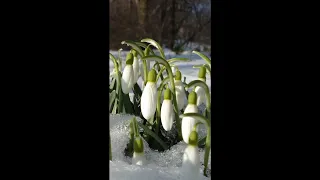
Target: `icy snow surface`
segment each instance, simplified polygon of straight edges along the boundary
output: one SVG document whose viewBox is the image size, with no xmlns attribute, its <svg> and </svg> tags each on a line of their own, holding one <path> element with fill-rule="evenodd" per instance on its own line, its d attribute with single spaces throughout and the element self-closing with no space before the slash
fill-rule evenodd
<svg viewBox="0 0 320 180">
<path fill-rule="evenodd" d="M 180 171 L 181 169 L 183 152 L 187 145 L 183 141 L 173 146 L 171 149 L 164 152 L 158 152 L 151 150 L 146 142 L 144 140 L 144 145 L 145 153 L 148 163 L 146 166 L 139 166 L 131 164 L 131 158 L 124 157 L 124 150 L 129 139 L 129 122 L 135 116 L 129 115 L 117 115 L 110 115 L 110 131 L 111 137 L 112 157 L 112 161 L 110 161 L 110 180 L 149 180 L 153 179 L 158 180 L 176 180 L 180 179 Z M 204 180 L 211 179 L 202 175 L 204 166 L 202 165 L 200 170 L 199 171 L 200 176 L 200 180 Z M 204 159 L 204 150 L 199 150 L 200 158 L 200 163 L 202 164 Z M 203 126 L 200 126 L 199 136 L 202 137 L 206 134 Z M 211 155 L 210 153 L 208 166 L 211 170 Z M 138 117 L 136 117 L 138 121 L 142 120 Z"/>
</svg>

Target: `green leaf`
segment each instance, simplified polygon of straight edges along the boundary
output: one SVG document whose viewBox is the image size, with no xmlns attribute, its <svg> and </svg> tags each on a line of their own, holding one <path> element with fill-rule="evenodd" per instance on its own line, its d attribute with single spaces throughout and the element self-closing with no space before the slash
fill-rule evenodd
<svg viewBox="0 0 320 180">
<path fill-rule="evenodd" d="M 211 61 L 208 57 L 201 53 L 197 51 L 192 51 L 192 53 L 196 54 L 206 61 L 206 62 L 211 68 Z"/>
<path fill-rule="evenodd" d="M 122 41 L 121 44 L 126 44 L 127 46 L 131 46 L 133 49 L 137 51 L 137 53 L 141 56 L 139 57 L 144 57 L 144 54 L 140 47 L 133 41 L 127 40 L 126 41 Z"/>
<path fill-rule="evenodd" d="M 167 61 L 171 64 L 172 64 L 176 62 L 190 62 L 191 60 L 187 58 L 172 58 Z"/>
<path fill-rule="evenodd" d="M 159 44 L 159 42 L 158 44 L 155 40 L 148 38 L 144 39 L 142 39 L 141 42 L 145 42 L 149 43 L 159 50 L 160 54 L 162 58 L 166 59 L 164 53 L 164 52 L 162 48 Z"/>
<path fill-rule="evenodd" d="M 109 92 L 109 99 L 110 97 L 109 104 L 109 113 L 111 111 L 113 103 L 114 103 L 116 98 L 116 93 L 114 89 L 110 94 Z"/>
<path fill-rule="evenodd" d="M 147 127 L 142 124 L 138 122 L 137 123 L 142 129 L 143 127 L 144 132 L 154 138 L 161 146 L 164 150 L 166 150 L 170 148 L 152 131 Z"/>
<path fill-rule="evenodd" d="M 135 42 L 138 46 L 143 47 L 145 50 L 147 47 L 148 46 L 144 43 L 140 42 Z"/>
<path fill-rule="evenodd" d="M 125 113 L 131 114 L 135 114 L 134 113 L 133 107 L 134 109 L 132 102 L 130 100 L 129 94 L 124 94 L 123 99 L 123 104 L 125 108 L 123 109 L 125 109 Z"/>
<path fill-rule="evenodd" d="M 115 101 L 115 105 L 114 103 L 113 108 L 111 114 L 117 114 L 118 104 L 117 98 Z"/>
<path fill-rule="evenodd" d="M 109 87 L 109 88 L 113 90 L 115 88 L 115 84 L 116 80 L 117 79 L 113 78 L 111 83 Z"/>
</svg>

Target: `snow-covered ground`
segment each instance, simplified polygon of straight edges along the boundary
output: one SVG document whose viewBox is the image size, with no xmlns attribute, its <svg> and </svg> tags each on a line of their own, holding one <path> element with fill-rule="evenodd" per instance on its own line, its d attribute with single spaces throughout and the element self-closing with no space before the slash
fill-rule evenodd
<svg viewBox="0 0 320 180">
<path fill-rule="evenodd" d="M 150 163 L 145 166 L 131 165 L 131 158 L 126 157 L 123 152 L 129 139 L 129 123 L 133 116 L 129 115 L 122 115 L 110 115 L 110 130 L 111 138 L 112 156 L 113 160 L 110 163 L 110 180 L 149 180 L 153 179 L 158 180 L 180 180 L 181 173 L 182 157 L 187 144 L 183 142 L 178 143 L 165 152 L 158 152 L 151 150 L 146 142 L 144 142 L 144 149 L 147 161 Z M 199 174 L 200 180 L 206 180 L 211 178 L 203 176 L 203 170 L 204 166 L 202 164 Z M 206 131 L 204 126 L 200 126 L 199 131 L 199 137 L 205 136 Z M 200 159 L 200 163 L 203 164 L 204 156 L 204 151 L 199 149 Z M 211 170 L 211 162 L 210 153 L 208 166 Z M 137 117 L 138 122 L 142 120 Z"/>
<path fill-rule="evenodd" d="M 180 176 L 183 152 L 187 146 L 183 141 L 175 145 L 165 152 L 158 152 L 151 150 L 146 142 L 144 143 L 145 147 L 145 152 L 148 163 L 146 166 L 131 165 L 131 159 L 124 156 L 124 150 L 129 138 L 129 123 L 133 116 L 129 115 L 110 115 L 110 126 L 112 153 L 113 160 L 110 163 L 110 179 L 115 180 L 147 180 L 154 179 L 159 180 L 176 180 L 181 179 Z M 178 67 L 182 74 L 182 81 L 186 76 L 186 82 L 188 83 L 197 79 L 199 68 L 193 68 L 193 65 L 198 65 L 205 64 L 205 61 L 197 55 L 187 51 L 183 52 L 181 55 L 177 55 L 173 52 L 167 49 L 164 49 L 165 55 L 167 59 L 178 57 L 188 58 L 192 61 L 188 62 L 177 62 L 174 64 Z M 122 69 L 123 70 L 125 63 L 125 59 L 128 51 L 121 51 L 121 59 L 123 60 Z M 200 125 L 199 138 L 205 136 L 206 131 L 203 125 Z M 199 171 L 200 176 L 200 180 L 211 179 L 203 176 L 203 165 Z M 204 151 L 199 149 L 200 159 L 200 163 L 203 164 L 204 157 Z M 207 73 L 207 84 L 211 90 L 211 78 Z M 110 50 L 109 52 L 117 58 L 118 56 L 118 51 L 114 51 Z M 114 65 L 110 59 L 110 73 L 114 69 Z M 142 80 L 139 76 L 138 85 L 142 88 Z M 210 154 L 208 167 L 211 169 L 211 161 Z M 209 53 L 201 52 L 208 56 L 210 59 Z M 153 66 L 154 62 L 151 62 L 151 67 Z M 131 97 L 134 93 L 129 93 Z M 156 55 L 160 52 L 155 51 Z M 142 119 L 137 117 L 138 121 Z"/>
</svg>

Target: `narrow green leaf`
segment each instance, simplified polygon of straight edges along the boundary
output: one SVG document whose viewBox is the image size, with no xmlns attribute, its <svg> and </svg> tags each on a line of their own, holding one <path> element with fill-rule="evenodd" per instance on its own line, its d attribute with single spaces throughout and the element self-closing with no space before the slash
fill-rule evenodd
<svg viewBox="0 0 320 180">
<path fill-rule="evenodd" d="M 172 58 L 167 61 L 171 64 L 172 64 L 176 62 L 190 62 L 191 60 L 187 58 Z"/>
<path fill-rule="evenodd" d="M 117 79 L 113 78 L 111 83 L 110 84 L 109 88 L 113 90 L 115 88 L 115 84 L 116 80 Z"/>
<path fill-rule="evenodd" d="M 166 150 L 170 148 L 152 131 L 150 129 L 139 122 L 136 123 L 139 125 L 142 129 L 143 127 L 144 132 L 154 138 L 161 146 L 164 150 Z"/>
<path fill-rule="evenodd" d="M 199 86 L 203 88 L 204 88 L 206 96 L 206 107 L 209 112 L 210 112 L 211 101 L 210 92 L 207 84 L 204 82 L 200 80 L 193 80 L 195 81 L 191 81 L 186 87 L 186 88 L 190 88 L 194 87 Z"/>
<path fill-rule="evenodd" d="M 125 108 L 124 108 L 126 112 L 126 113 L 130 114 L 134 114 L 133 105 L 131 101 L 130 100 L 129 94 L 124 94 L 123 99 L 123 104 Z"/>
<path fill-rule="evenodd" d="M 110 112 L 113 106 L 112 106 L 115 101 L 116 95 L 116 93 L 114 89 L 110 94 L 109 92 L 109 100 L 110 98 L 109 103 L 109 112 Z"/>
<path fill-rule="evenodd" d="M 126 44 L 127 46 L 131 46 L 133 49 L 137 51 L 137 53 L 141 56 L 139 57 L 144 57 L 144 54 L 140 47 L 133 41 L 127 40 L 126 41 L 122 41 L 121 44 Z"/>
<path fill-rule="evenodd" d="M 118 102 L 116 98 L 114 105 L 113 104 L 113 108 L 111 114 L 117 114 L 118 104 Z"/>
<path fill-rule="evenodd" d="M 206 62 L 211 68 L 211 60 L 205 55 L 197 51 L 192 51 L 192 53 L 196 54 L 206 61 Z"/>
<path fill-rule="evenodd" d="M 135 43 L 139 46 L 144 48 L 145 50 L 147 47 L 147 45 L 146 44 L 141 42 L 135 41 Z"/>
<path fill-rule="evenodd" d="M 162 48 L 159 44 L 159 42 L 158 44 L 155 40 L 148 38 L 144 39 L 142 39 L 141 42 L 145 42 L 149 43 L 159 50 L 160 54 L 162 58 L 166 59 L 165 56 L 164 52 Z"/>
</svg>

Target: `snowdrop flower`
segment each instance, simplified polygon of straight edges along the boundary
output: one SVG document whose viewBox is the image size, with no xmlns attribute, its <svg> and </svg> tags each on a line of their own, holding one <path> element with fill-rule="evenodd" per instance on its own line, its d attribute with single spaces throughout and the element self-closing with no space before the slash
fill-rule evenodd
<svg viewBox="0 0 320 180">
<path fill-rule="evenodd" d="M 133 56 L 134 57 L 133 60 L 133 69 L 134 75 L 133 84 L 136 84 L 139 77 L 139 61 L 137 57 L 137 52 L 134 50 L 132 50 Z"/>
<path fill-rule="evenodd" d="M 182 167 L 181 171 L 182 179 L 187 180 L 195 180 L 200 178 L 200 157 L 197 144 L 198 139 L 198 135 L 196 131 L 192 131 L 190 134 L 189 141 L 188 145 L 184 152 L 183 158 Z"/>
<path fill-rule="evenodd" d="M 190 117 L 184 117 L 182 120 L 181 129 L 182 135 L 184 142 L 189 143 L 189 138 L 190 134 L 193 129 L 193 128 L 197 122 L 198 121 L 194 118 Z M 193 91 L 189 94 L 188 99 L 188 104 L 184 112 L 185 113 L 198 113 L 198 109 L 196 105 L 197 99 L 197 94 Z M 197 133 L 198 131 L 198 126 L 196 129 Z"/>
<path fill-rule="evenodd" d="M 141 98 L 141 111 L 143 116 L 146 120 L 150 120 L 154 115 L 156 110 L 157 98 L 157 89 L 155 81 L 156 81 L 156 71 L 153 69 L 151 69 L 148 74 L 148 81 L 146 85 L 143 90 Z"/>
<path fill-rule="evenodd" d="M 174 76 L 176 72 L 176 70 L 175 66 L 171 66 L 171 69 Z"/>
<path fill-rule="evenodd" d="M 195 89 L 196 94 L 197 92 L 197 106 L 199 106 L 203 103 L 204 104 L 206 104 L 206 99 L 205 90 L 201 87 L 198 86 Z M 198 80 L 200 80 L 204 82 L 206 82 L 206 69 L 205 67 L 201 67 L 199 71 L 198 78 Z"/>
<path fill-rule="evenodd" d="M 132 164 L 137 165 L 146 165 L 147 162 L 144 153 L 143 141 L 142 141 L 141 137 L 136 137 L 134 141 L 134 151 L 132 160 Z"/>
<path fill-rule="evenodd" d="M 168 87 L 165 91 L 164 95 L 164 99 L 161 108 L 161 122 L 163 127 L 166 131 L 170 131 L 172 127 L 174 118 L 174 112 L 171 97 L 171 92 L 169 88 Z"/>
<path fill-rule="evenodd" d="M 130 90 L 133 86 L 134 74 L 132 65 L 133 63 L 133 55 L 130 53 L 128 53 L 126 60 L 126 64 L 124 69 L 123 72 L 121 79 L 121 84 L 122 90 L 124 94 L 128 94 Z"/>
<path fill-rule="evenodd" d="M 178 109 L 181 110 L 183 109 L 186 104 L 187 100 L 185 91 L 183 83 L 181 81 L 181 72 L 178 70 L 176 71 L 175 82 L 176 98 L 178 106 Z"/>
</svg>

